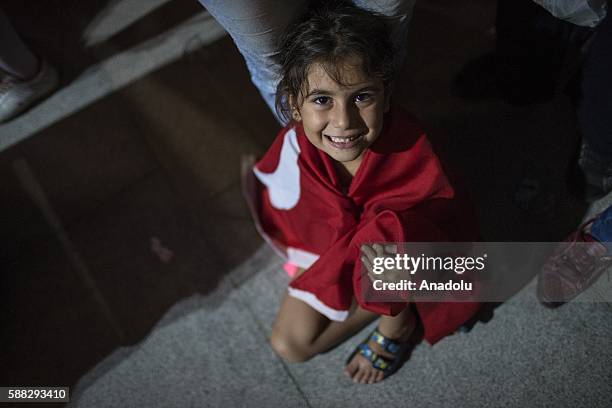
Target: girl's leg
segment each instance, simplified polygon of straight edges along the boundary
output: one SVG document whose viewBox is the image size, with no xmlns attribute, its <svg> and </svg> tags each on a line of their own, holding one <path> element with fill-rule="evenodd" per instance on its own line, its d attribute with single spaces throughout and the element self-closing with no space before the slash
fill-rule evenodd
<svg viewBox="0 0 612 408">
<path fill-rule="evenodd" d="M 0 70 L 20 80 L 27 80 L 35 76 L 38 71 L 40 63 L 36 56 L 32 54 L 16 32 L 15 32 L 8 19 L 0 8 Z"/>
<path fill-rule="evenodd" d="M 309 359 L 332 348 L 356 333 L 376 319 L 379 316 L 356 305 L 348 318 L 342 322 L 331 321 L 302 301 L 286 294 L 283 300 L 273 327 L 270 343 L 275 352 L 284 359 L 291 362 L 301 362 Z M 407 307 L 401 313 L 395 316 L 382 316 L 378 328 L 382 335 L 391 339 L 401 342 L 407 341 L 415 328 L 416 317 L 411 307 Z M 383 380 L 383 372 L 372 367 L 371 362 L 358 353 L 353 358 L 346 367 L 345 371 L 355 382 L 366 383 L 374 383 Z M 384 357 L 393 357 L 374 342 L 368 342 L 371 349 L 378 354 Z"/>
<path fill-rule="evenodd" d="M 357 332 L 377 318 L 378 316 L 359 307 L 355 306 L 347 319 L 342 322 L 331 321 L 304 302 L 286 294 L 281 304 L 271 335 L 270 342 L 273 349 L 285 360 L 293 362 L 305 361 L 332 348 Z"/>
</svg>

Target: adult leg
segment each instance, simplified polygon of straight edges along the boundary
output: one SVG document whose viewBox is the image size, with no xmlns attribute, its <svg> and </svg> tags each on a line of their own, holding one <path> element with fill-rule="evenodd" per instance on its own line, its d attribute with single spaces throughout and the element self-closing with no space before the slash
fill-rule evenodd
<svg viewBox="0 0 612 408">
<path fill-rule="evenodd" d="M 253 84 L 257 87 L 268 106 L 280 122 L 275 109 L 275 97 L 277 85 L 280 79 L 278 73 L 277 66 L 273 59 L 278 52 L 276 47 L 278 38 L 283 31 L 294 18 L 305 6 L 305 0 L 284 1 L 280 0 L 198 0 L 225 29 L 232 38 L 246 62 Z"/>
<path fill-rule="evenodd" d="M 396 49 L 395 60 L 396 69 L 398 72 L 404 61 L 406 54 L 406 43 L 409 25 L 412 18 L 414 7 L 416 0 L 380 0 L 376 1 L 358 0 L 354 0 L 354 4 L 361 8 L 375 12 L 385 16 L 389 19 L 389 25 L 391 28 L 391 38 Z"/>
<path fill-rule="evenodd" d="M 259 90 L 266 103 L 278 120 L 282 122 L 276 113 L 275 104 L 276 87 L 280 79 L 277 65 L 272 58 L 278 53 L 277 46 L 277 41 L 280 35 L 289 24 L 308 4 L 305 0 L 282 1 L 274 0 L 235 0 L 230 2 L 222 0 L 198 0 L 226 30 L 232 38 L 244 58 L 251 75 L 251 80 Z M 409 23 L 411 18 L 415 0 L 380 0 L 376 2 L 370 2 L 363 0 L 359 0 L 354 3 L 360 7 L 374 11 L 389 17 L 391 21 L 393 39 L 398 51 L 396 55 L 396 66 L 399 68 L 403 62 L 406 52 L 405 42 Z"/>
<path fill-rule="evenodd" d="M 611 205 L 601 213 L 593 223 L 591 227 L 591 235 L 600 242 L 606 247 L 608 256 L 612 255 L 612 205 Z"/>
<path fill-rule="evenodd" d="M 0 8 L 0 70 L 19 80 L 26 80 L 35 76 L 38 71 L 40 63 L 37 57 L 31 53 L 27 46 L 23 42 L 17 33 L 15 32 L 8 19 Z"/>
<path fill-rule="evenodd" d="M 583 78 L 581 86 L 582 99 L 578 107 L 578 115 L 583 141 L 579 164 L 584 173 L 587 184 L 587 194 L 592 193 L 594 199 L 612 191 L 612 117 L 610 113 L 612 109 L 612 19 L 609 15 L 599 24 L 583 66 Z"/>
<path fill-rule="evenodd" d="M 505 99 L 514 104 L 522 105 L 551 100 L 565 84 L 566 79 L 564 70 L 568 55 L 577 51 L 580 43 L 590 32 L 589 28 L 581 27 L 556 18 L 544 9 L 530 0 L 498 0 L 496 20 L 496 54 L 498 61 L 497 84 Z"/>
</svg>

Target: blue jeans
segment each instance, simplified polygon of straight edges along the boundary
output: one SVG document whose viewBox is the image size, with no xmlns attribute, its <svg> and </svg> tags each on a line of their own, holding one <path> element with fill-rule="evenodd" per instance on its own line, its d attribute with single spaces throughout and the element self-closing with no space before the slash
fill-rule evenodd
<svg viewBox="0 0 612 408">
<path fill-rule="evenodd" d="M 612 205 L 605 210 L 605 211 L 601 213 L 593 223 L 591 227 L 591 235 L 597 240 L 603 243 L 608 249 L 608 254 L 612 253 Z"/>
<path fill-rule="evenodd" d="M 258 89 L 267 104 L 279 121 L 275 108 L 275 97 L 277 84 L 280 80 L 278 68 L 272 58 L 277 54 L 276 43 L 278 37 L 293 19 L 307 6 L 307 0 L 198 0 L 208 11 L 224 28 L 232 38 L 244 58 L 253 83 Z M 400 67 L 405 56 L 405 42 L 409 22 L 411 18 L 415 0 L 380 0 L 374 1 L 354 0 L 354 4 L 362 8 L 374 11 L 390 18 L 392 29 L 392 39 L 400 51 L 396 57 L 396 66 Z"/>
</svg>

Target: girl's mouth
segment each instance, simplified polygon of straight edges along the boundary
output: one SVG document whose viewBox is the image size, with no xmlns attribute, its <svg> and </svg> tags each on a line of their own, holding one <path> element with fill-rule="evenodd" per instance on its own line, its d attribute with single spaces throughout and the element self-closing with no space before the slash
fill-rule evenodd
<svg viewBox="0 0 612 408">
<path fill-rule="evenodd" d="M 358 134 L 358 135 L 347 137 L 337 137 L 333 136 L 325 135 L 324 136 L 333 147 L 340 149 L 349 149 L 353 147 L 358 144 L 361 140 L 364 134 Z"/>
</svg>

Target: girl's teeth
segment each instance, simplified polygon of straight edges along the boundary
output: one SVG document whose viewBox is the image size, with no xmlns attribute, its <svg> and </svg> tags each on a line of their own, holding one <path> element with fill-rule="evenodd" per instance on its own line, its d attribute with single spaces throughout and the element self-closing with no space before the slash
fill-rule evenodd
<svg viewBox="0 0 612 408">
<path fill-rule="evenodd" d="M 360 136 L 356 136 L 347 138 L 339 138 L 331 137 L 330 135 L 330 138 L 333 142 L 338 143 L 346 143 L 350 142 L 354 140 Z"/>
</svg>

